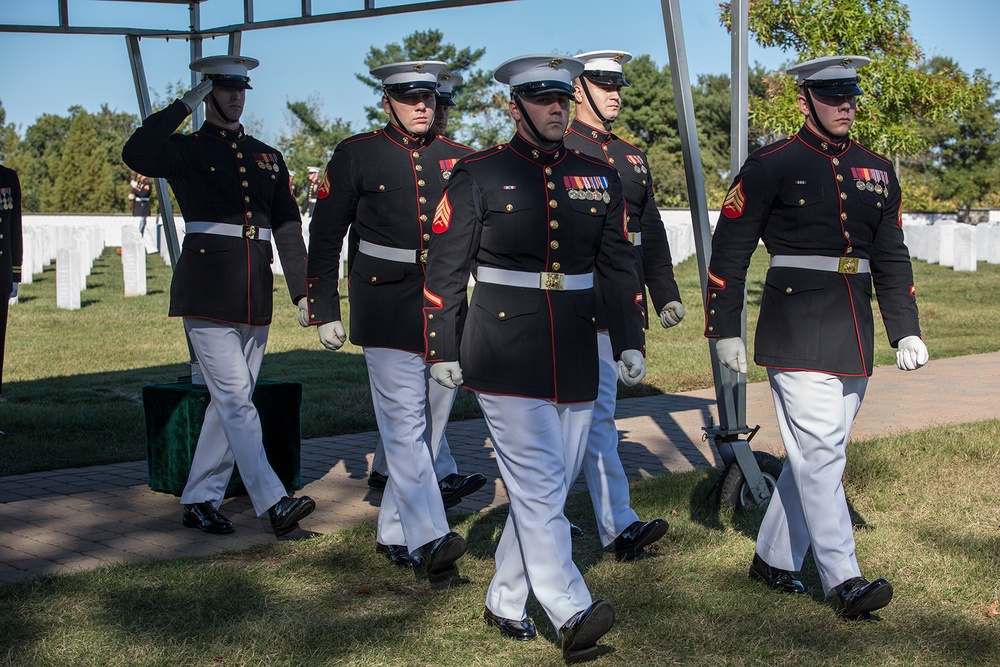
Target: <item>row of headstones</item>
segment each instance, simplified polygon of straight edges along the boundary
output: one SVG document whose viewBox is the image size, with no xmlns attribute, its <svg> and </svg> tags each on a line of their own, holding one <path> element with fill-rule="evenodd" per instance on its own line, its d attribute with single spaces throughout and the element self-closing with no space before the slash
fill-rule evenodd
<svg viewBox="0 0 1000 667">
<path fill-rule="evenodd" d="M 52 261 L 56 260 L 57 288 L 57 307 L 72 309 L 80 307 L 80 294 L 86 285 L 86 279 L 91 273 L 94 262 L 104 250 L 104 228 L 99 225 L 78 226 L 67 224 L 48 226 L 26 226 L 22 229 L 23 249 L 21 283 L 32 284 L 35 275 L 41 274 Z"/>
<path fill-rule="evenodd" d="M 972 225 L 950 221 L 940 221 L 930 225 L 903 225 L 905 241 L 912 257 L 952 268 L 957 271 L 977 271 L 977 261 L 985 261 L 991 264 L 1000 264 L 1000 224 L 995 223 Z"/>
</svg>

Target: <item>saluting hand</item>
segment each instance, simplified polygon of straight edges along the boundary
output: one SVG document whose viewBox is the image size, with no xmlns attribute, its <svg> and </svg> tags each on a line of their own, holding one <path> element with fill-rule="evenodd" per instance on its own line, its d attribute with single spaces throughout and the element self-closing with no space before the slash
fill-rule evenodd
<svg viewBox="0 0 1000 667">
<path fill-rule="evenodd" d="M 627 386 L 632 386 L 636 385 L 642 381 L 646 374 L 646 367 L 645 360 L 642 354 L 639 350 L 630 349 L 622 352 L 618 364 L 618 374 L 621 381 Z"/>
<path fill-rule="evenodd" d="M 462 371 L 459 362 L 455 361 L 450 362 L 437 362 L 430 365 L 430 373 L 433 379 L 446 388 L 451 389 L 455 389 L 464 382 Z"/>
<path fill-rule="evenodd" d="M 663 328 L 669 328 L 679 324 L 685 315 L 685 310 L 682 304 L 678 301 L 671 301 L 665 305 L 660 314 L 661 324 Z"/>
<path fill-rule="evenodd" d="M 213 83 L 211 79 L 206 79 L 187 92 L 181 97 L 181 101 L 185 104 L 191 113 L 207 96 L 211 91 L 213 87 Z"/>
<path fill-rule="evenodd" d="M 318 334 L 321 344 L 328 350 L 335 351 L 339 349 L 343 346 L 347 339 L 346 333 L 342 322 L 338 320 L 333 322 L 325 323 L 318 326 Z"/>
<path fill-rule="evenodd" d="M 929 354 L 926 346 L 919 336 L 908 336 L 903 338 L 898 342 L 897 351 L 897 367 L 902 370 L 911 371 L 919 368 L 927 363 L 929 359 Z"/>
</svg>

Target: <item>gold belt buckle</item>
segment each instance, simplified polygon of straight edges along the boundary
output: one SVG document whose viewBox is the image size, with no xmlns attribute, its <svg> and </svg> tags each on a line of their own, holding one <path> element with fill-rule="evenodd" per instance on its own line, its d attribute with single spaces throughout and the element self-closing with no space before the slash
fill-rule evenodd
<svg viewBox="0 0 1000 667">
<path fill-rule="evenodd" d="M 841 257 L 839 260 L 838 273 L 845 274 L 858 274 L 859 263 L 858 258 L 850 257 Z"/>
<path fill-rule="evenodd" d="M 423 249 L 418 251 L 418 262 L 422 264 L 426 264 L 427 260 L 428 251 L 427 249 Z"/>
<path fill-rule="evenodd" d="M 566 274 L 549 272 L 542 272 L 540 275 L 540 288 L 549 291 L 564 291 L 565 275 Z"/>
<path fill-rule="evenodd" d="M 259 234 L 259 227 L 255 226 L 243 226 L 243 234 L 244 238 L 254 240 L 258 238 Z"/>
<path fill-rule="evenodd" d="M 627 234 L 629 242 L 634 246 L 635 244 L 636 246 L 636 241 L 637 233 L 633 232 L 628 232 Z"/>
</svg>

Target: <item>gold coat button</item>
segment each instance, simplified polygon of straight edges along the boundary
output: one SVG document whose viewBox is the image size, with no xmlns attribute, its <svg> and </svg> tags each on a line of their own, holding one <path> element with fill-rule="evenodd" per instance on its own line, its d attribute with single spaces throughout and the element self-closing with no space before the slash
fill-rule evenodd
<svg viewBox="0 0 1000 667">
<path fill-rule="evenodd" d="M 313 284 L 312 283 L 308 283 L 308 287 L 311 288 L 313 287 Z"/>
<path fill-rule="evenodd" d="M 374 277 L 374 276 L 369 280 L 373 283 L 375 283 L 377 281 L 377 277 Z"/>
<path fill-rule="evenodd" d="M 853 248 L 850 246 L 848 246 L 845 251 L 848 255 L 849 254 L 853 252 Z"/>
<path fill-rule="evenodd" d="M 425 232 L 422 237 L 425 242 L 429 241 L 430 239 L 430 234 L 426 234 Z"/>
<path fill-rule="evenodd" d="M 379 191 L 383 191 L 385 190 L 385 186 L 384 184 L 380 184 L 378 187 Z"/>
<path fill-rule="evenodd" d="M 422 214 L 419 218 L 421 222 L 426 222 L 428 218 L 429 217 L 425 214 Z"/>
<path fill-rule="evenodd" d="M 425 181 L 422 179 L 421 179 L 417 181 L 417 183 L 419 187 L 423 187 L 425 185 Z"/>
<path fill-rule="evenodd" d="M 881 202 L 877 202 L 876 205 L 879 208 L 883 207 Z"/>
<path fill-rule="evenodd" d="M 420 155 L 419 151 L 414 151 L 413 153 L 413 157 L 415 158 L 419 158 L 420 156 Z"/>
<path fill-rule="evenodd" d="M 597 212 L 597 209 L 595 207 L 591 207 L 590 210 L 590 211 L 592 214 Z"/>
<path fill-rule="evenodd" d="M 429 356 L 433 357 L 436 356 L 436 351 L 434 350 L 430 350 L 429 352 Z"/>
<path fill-rule="evenodd" d="M 834 166 L 839 166 L 840 163 L 838 158 L 834 158 L 833 157 L 832 162 Z"/>
<path fill-rule="evenodd" d="M 418 164 L 416 165 L 415 166 L 415 170 L 419 172 L 420 170 L 421 172 L 423 168 L 422 165 Z"/>
<path fill-rule="evenodd" d="M 708 325 L 707 330 L 710 332 L 714 331 L 714 327 Z"/>
<path fill-rule="evenodd" d="M 236 155 L 237 158 L 240 159 L 244 156 L 243 155 L 241 152 L 237 152 Z"/>
<path fill-rule="evenodd" d="M 427 320 L 432 320 L 434 319 L 434 315 L 432 314 L 428 314 L 427 318 L 429 319 Z"/>
<path fill-rule="evenodd" d="M 717 294 L 714 292 L 712 292 L 710 298 L 713 299 L 717 298 Z"/>
<path fill-rule="evenodd" d="M 243 187 L 248 187 L 248 182 L 245 180 L 241 182 L 241 183 Z"/>
<path fill-rule="evenodd" d="M 246 203 L 249 203 L 250 201 L 250 197 L 248 196 L 244 196 L 244 199 Z"/>
<path fill-rule="evenodd" d="M 309 303 L 315 303 L 315 299 L 314 298 L 310 298 L 309 301 Z"/>
<path fill-rule="evenodd" d="M 232 149 L 236 149 L 237 148 L 237 144 L 235 143 L 231 143 L 231 147 Z M 224 137 L 224 132 L 223 135 Z"/>
<path fill-rule="evenodd" d="M 591 318 L 592 323 L 596 323 L 596 318 L 594 317 Z"/>
<path fill-rule="evenodd" d="M 435 338 L 436 336 L 436 332 L 433 332 L 433 331 L 428 334 L 429 338 Z"/>
<path fill-rule="evenodd" d="M 555 183 L 550 181 L 551 182 L 547 182 L 547 186 L 549 190 L 554 190 L 556 186 L 555 187 Z"/>
<path fill-rule="evenodd" d="M 244 166 L 240 166 L 239 168 L 239 172 L 241 173 L 245 173 L 246 172 L 246 168 Z"/>
<path fill-rule="evenodd" d="M 199 251 L 200 254 L 205 254 L 205 252 L 206 252 L 204 248 L 200 248 Z"/>
<path fill-rule="evenodd" d="M 793 292 L 793 288 L 789 287 L 787 287 L 786 286 L 785 291 L 787 294 L 791 294 Z"/>
<path fill-rule="evenodd" d="M 836 178 L 838 182 L 843 181 L 843 175 L 839 174 L 837 174 Z"/>
<path fill-rule="evenodd" d="M 558 229 L 559 225 L 558 221 L 557 220 L 554 220 L 550 221 L 550 228 L 554 229 Z"/>
<path fill-rule="evenodd" d="M 507 212 L 511 212 L 513 209 L 513 205 L 511 204 L 507 204 L 505 208 L 505 209 Z"/>
<path fill-rule="evenodd" d="M 800 199 L 798 202 L 800 206 L 805 204 L 805 200 L 804 199 Z"/>
<path fill-rule="evenodd" d="M 500 319 L 504 319 L 506 317 L 506 313 L 504 311 L 500 311 L 498 314 L 498 316 Z"/>
<path fill-rule="evenodd" d="M 841 220 L 846 220 L 847 218 L 847 214 L 848 213 L 844 212 L 842 213 L 841 214 Z"/>
<path fill-rule="evenodd" d="M 558 240 L 554 240 L 550 242 L 550 246 L 553 250 L 558 249 L 559 245 Z"/>
<path fill-rule="evenodd" d="M 552 171 L 551 167 L 546 167 L 544 170 L 545 174 L 548 175 L 552 175 L 553 171 Z"/>
<path fill-rule="evenodd" d="M 252 211 L 248 211 L 246 215 L 247 218 L 249 219 L 253 217 L 253 213 Z"/>
<path fill-rule="evenodd" d="M 850 233 L 847 231 L 844 232 L 844 237 L 848 239 L 850 238 Z"/>
<path fill-rule="evenodd" d="M 421 196 L 418 200 L 420 204 L 425 204 L 427 200 L 426 199 L 425 197 Z"/>
<path fill-rule="evenodd" d="M 216 170 L 214 166 L 210 166 L 209 170 L 210 172 L 214 172 Z"/>
<path fill-rule="evenodd" d="M 561 264 L 558 262 L 553 262 L 551 266 L 552 270 L 555 271 L 559 271 L 561 268 Z"/>
<path fill-rule="evenodd" d="M 554 208 L 553 209 L 557 208 L 558 204 L 558 202 L 554 200 L 550 200 L 549 203 L 550 208 Z"/>
<path fill-rule="evenodd" d="M 717 312 L 713 309 L 710 309 L 709 312 L 710 315 L 713 315 Z"/>
</svg>

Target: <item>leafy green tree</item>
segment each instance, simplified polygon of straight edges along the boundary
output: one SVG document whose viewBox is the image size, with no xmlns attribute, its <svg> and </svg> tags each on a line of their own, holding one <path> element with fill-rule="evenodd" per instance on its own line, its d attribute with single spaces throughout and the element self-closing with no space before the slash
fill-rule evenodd
<svg viewBox="0 0 1000 667">
<path fill-rule="evenodd" d="M 350 125 L 339 118 L 331 120 L 324 118 L 320 111 L 320 101 L 316 98 L 310 98 L 304 101 L 287 102 L 288 111 L 290 116 L 287 133 L 280 136 L 277 143 L 290 170 L 296 172 L 294 179 L 303 199 L 307 178 L 307 166 L 314 166 L 324 168 L 337 144 L 354 133 Z"/>
<path fill-rule="evenodd" d="M 922 53 L 909 31 L 909 10 L 898 0 L 757 0 L 749 6 L 749 29 L 758 44 L 793 52 L 796 61 L 801 61 L 832 54 L 854 54 L 872 57 L 872 64 L 860 71 L 865 94 L 859 101 L 853 136 L 873 150 L 893 156 L 918 154 L 928 143 L 919 130 L 921 122 L 935 122 L 954 114 L 967 112 L 983 102 L 988 91 L 984 81 L 970 79 L 960 72 L 931 72 L 921 69 Z M 768 95 L 752 99 L 750 112 L 753 123 L 766 131 L 794 134 L 803 122 L 795 102 L 798 91 L 796 81 L 781 71 L 768 76 Z M 724 1 L 720 6 L 720 21 L 730 27 L 730 3 Z"/>
<path fill-rule="evenodd" d="M 513 123 L 506 112 L 507 94 L 503 87 L 492 78 L 492 72 L 475 67 L 485 53 L 485 49 L 458 48 L 453 44 L 444 42 L 443 32 L 433 30 L 417 31 L 403 38 L 402 43 L 391 43 L 382 48 L 372 46 L 364 61 L 369 70 L 378 66 L 394 62 L 417 60 L 438 60 L 448 63 L 449 71 L 462 75 L 463 83 L 455 88 L 455 99 L 458 104 L 452 111 L 449 124 L 449 135 L 474 147 L 481 148 L 507 140 L 513 133 Z M 383 126 L 388 121 L 380 103 L 365 108 L 371 129 Z M 357 79 L 370 87 L 379 100 L 381 93 L 381 82 L 367 74 L 356 74 Z"/>
<path fill-rule="evenodd" d="M 2 100 L 0 100 L 0 163 L 6 163 L 13 156 L 17 154 L 20 148 L 20 139 L 13 123 L 6 125 L 6 112 L 3 107 Z"/>
</svg>

